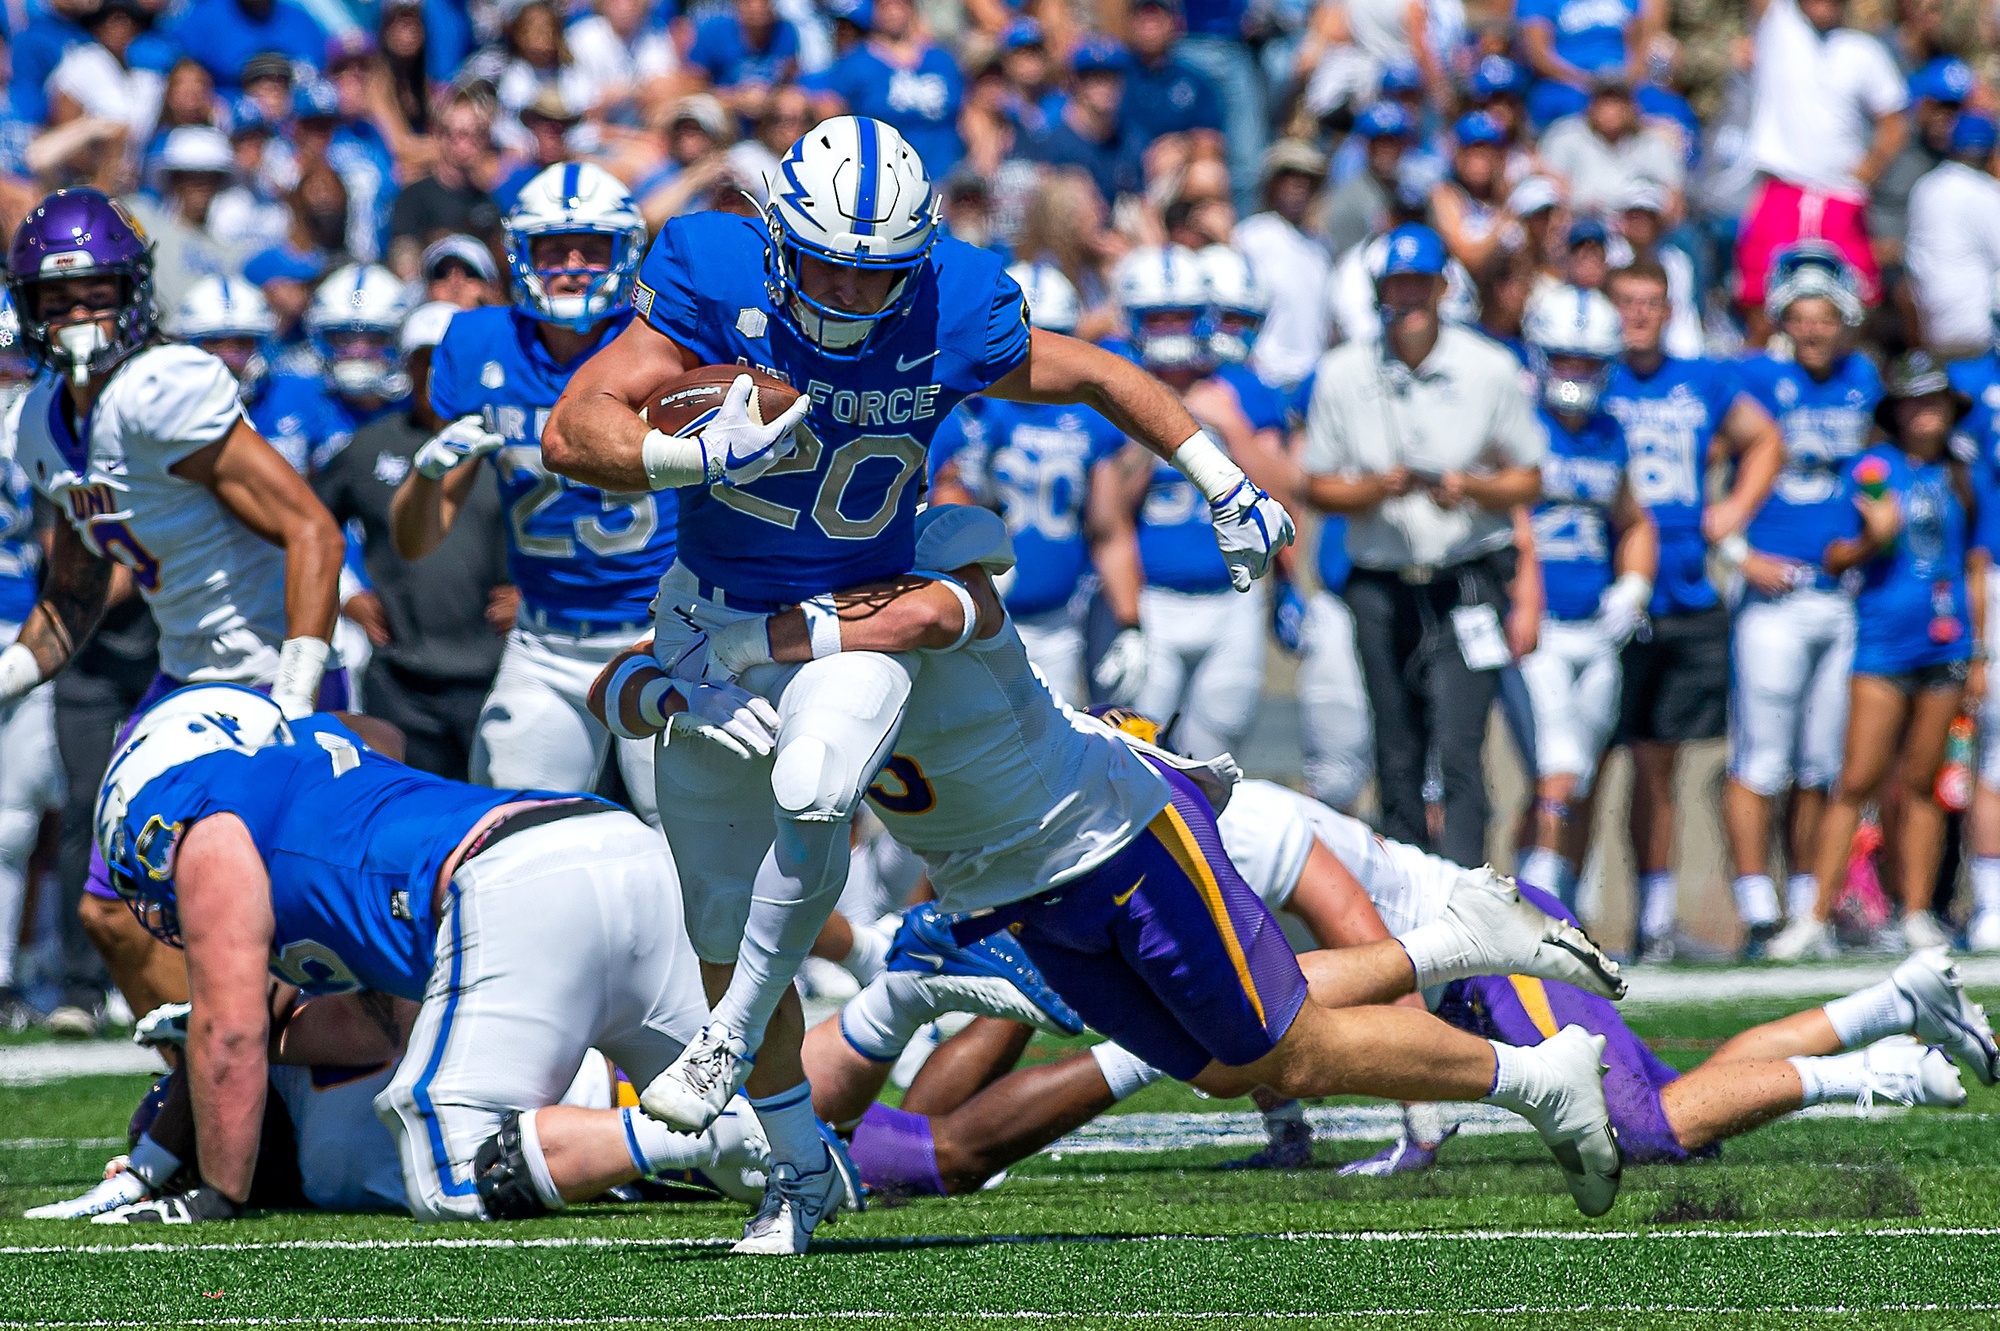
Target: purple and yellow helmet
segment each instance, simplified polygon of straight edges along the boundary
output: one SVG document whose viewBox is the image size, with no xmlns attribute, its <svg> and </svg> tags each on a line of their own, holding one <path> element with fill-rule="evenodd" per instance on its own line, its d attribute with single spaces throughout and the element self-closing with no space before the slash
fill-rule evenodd
<svg viewBox="0 0 2000 1331">
<path fill-rule="evenodd" d="M 103 374 L 146 344 L 155 332 L 156 320 L 152 285 L 153 258 L 143 230 L 117 202 L 94 188 L 61 189 L 45 198 L 19 226 L 9 251 L 7 287 L 19 318 L 22 348 L 37 366 L 51 365 L 63 371 L 77 371 L 77 351 L 52 338 L 49 322 L 40 317 L 36 289 L 44 281 L 110 274 L 121 280 L 115 328 L 109 341 L 83 351 L 82 371 Z"/>
</svg>

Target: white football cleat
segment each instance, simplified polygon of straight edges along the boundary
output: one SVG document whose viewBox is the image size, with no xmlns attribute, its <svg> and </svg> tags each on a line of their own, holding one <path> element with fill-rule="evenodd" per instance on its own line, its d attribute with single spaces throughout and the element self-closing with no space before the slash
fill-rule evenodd
<svg viewBox="0 0 2000 1331">
<path fill-rule="evenodd" d="M 1603 1090 L 1605 1036 L 1592 1034 L 1579 1025 L 1568 1025 L 1536 1047 L 1519 1049 L 1519 1053 L 1542 1064 L 1540 1102 L 1522 1111 L 1542 1137 L 1556 1159 L 1579 1210 L 1587 1217 L 1603 1216 L 1613 1205 L 1620 1189 L 1623 1155 L 1611 1126 Z"/>
<path fill-rule="evenodd" d="M 104 1179 L 80 1196 L 28 1209 L 22 1213 L 24 1218 L 34 1220 L 69 1220 L 86 1218 L 106 1213 L 152 1197 L 152 1190 L 139 1175 L 124 1167 L 125 1156 L 111 1162 L 114 1167 Z"/>
<path fill-rule="evenodd" d="M 1858 1113 L 1866 1114 L 1878 1100 L 1906 1107 L 1925 1106 L 1960 1107 L 1968 1100 L 1957 1067 L 1941 1050 L 1903 1037 L 1890 1037 L 1863 1050 L 1864 1085 L 1855 1102 Z"/>
<path fill-rule="evenodd" d="M 1811 959 L 1830 959 L 1837 955 L 1833 926 L 1807 913 L 1791 921 L 1765 945 L 1764 959 L 1780 962 L 1793 962 Z"/>
<path fill-rule="evenodd" d="M 1627 989 L 1617 964 L 1579 928 L 1547 914 L 1522 897 L 1514 882 L 1486 867 L 1461 874 L 1454 884 L 1443 915 L 1433 924 L 1454 931 L 1458 937 L 1444 947 L 1461 976 L 1521 974 L 1570 984 L 1603 998 L 1620 999 Z"/>
<path fill-rule="evenodd" d="M 1893 971 L 1891 982 L 1911 1003 L 1916 1013 L 1913 1035 L 1924 1044 L 1938 1046 L 1956 1065 L 1971 1072 L 1982 1084 L 1990 1086 L 2000 1080 L 2000 1051 L 1983 1008 L 1964 994 L 1956 966 L 1948 958 L 1942 946 L 1914 953 Z"/>
<path fill-rule="evenodd" d="M 828 1149 L 825 1167 L 802 1175 L 791 1162 L 778 1162 L 772 1169 L 762 1203 L 745 1226 L 743 1236 L 730 1250 L 735 1255 L 802 1255 L 808 1248 L 812 1232 L 823 1221 L 830 1222 L 841 1209 L 861 1210 L 865 1205 L 859 1182 L 843 1145 L 822 1125 L 821 1135 Z"/>
<path fill-rule="evenodd" d="M 677 1131 L 699 1134 L 707 1129 L 742 1088 L 755 1062 L 748 1053 L 747 1042 L 716 1021 L 707 1023 L 671 1066 L 656 1076 L 639 1097 L 642 1110 L 650 1117 Z"/>
<path fill-rule="evenodd" d="M 1968 927 L 1967 938 L 1968 950 L 1977 953 L 1987 953 L 2000 952 L 2000 910 L 1985 910 L 1976 914 Z"/>
</svg>

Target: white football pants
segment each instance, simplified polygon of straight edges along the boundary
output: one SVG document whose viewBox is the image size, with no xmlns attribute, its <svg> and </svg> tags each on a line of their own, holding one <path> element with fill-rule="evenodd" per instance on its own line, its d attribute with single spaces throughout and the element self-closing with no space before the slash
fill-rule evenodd
<svg viewBox="0 0 2000 1331">
<path fill-rule="evenodd" d="M 1015 617 L 1014 622 L 1030 659 L 1059 702 L 1074 709 L 1082 710 L 1090 705 L 1090 690 L 1084 667 L 1085 644 L 1084 605 L 1080 601 L 1030 617 Z"/>
<path fill-rule="evenodd" d="M 1577 777 L 1576 799 L 1589 794 L 1599 760 L 1611 738 L 1619 716 L 1622 674 L 1619 644 L 1613 642 L 1595 618 L 1571 621 L 1543 618 L 1536 650 L 1520 661 L 1519 670 L 1528 691 L 1534 721 L 1536 770 L 1541 776 L 1570 775 Z"/>
<path fill-rule="evenodd" d="M 66 786 L 55 735 L 53 683 L 44 683 L 0 711 L 0 986 L 12 984 L 27 883 L 27 869 L 44 814 L 62 807 Z"/>
<path fill-rule="evenodd" d="M 1240 748 L 1253 725 L 1264 681 L 1265 624 L 1269 603 L 1268 579 L 1255 582 L 1251 591 L 1190 594 L 1150 585 L 1141 592 L 1140 617 L 1147 644 L 1147 675 L 1136 709 L 1163 726 L 1179 716 L 1169 739 L 1173 748 L 1203 761 Z"/>
<path fill-rule="evenodd" d="M 1823 790 L 1831 786 L 1843 765 L 1850 676 L 1855 647 L 1856 624 L 1854 602 L 1841 592 L 1804 589 L 1773 599 L 1747 597 L 1733 617 L 1729 771 L 1732 777 L 1756 794 L 1774 798 L 1792 787 Z"/>
<path fill-rule="evenodd" d="M 1296 686 L 1301 712 L 1301 741 L 1306 789 L 1316 800 L 1338 809 L 1351 809 L 1373 776 L 1372 712 L 1356 648 L 1353 617 L 1344 599 L 1322 589 L 1309 598 L 1301 640 L 1301 656 Z"/>
<path fill-rule="evenodd" d="M 678 878 L 658 834 L 627 812 L 611 811 L 567 818 L 508 837 L 463 865 L 453 877 L 439 921 L 433 970 L 404 1058 L 391 1083 L 375 1100 L 376 1112 L 397 1142 L 409 1208 L 419 1222 L 484 1217 L 471 1169 L 478 1150 L 497 1131 L 504 1112 L 554 1105 L 572 1084 L 587 1050 L 595 1045 L 642 1087 L 668 1066 L 707 1019 L 708 1007 L 682 919 Z"/>
<path fill-rule="evenodd" d="M 470 777 L 475 783 L 491 787 L 589 792 L 596 786 L 608 753 L 615 747 L 620 773 L 635 811 L 656 829 L 661 825 L 654 792 L 654 741 L 616 740 L 588 711 L 588 693 L 595 678 L 607 662 L 638 640 L 637 632 L 578 637 L 528 632 L 517 627 L 508 637 L 499 668 L 481 712 L 470 757 Z"/>
</svg>

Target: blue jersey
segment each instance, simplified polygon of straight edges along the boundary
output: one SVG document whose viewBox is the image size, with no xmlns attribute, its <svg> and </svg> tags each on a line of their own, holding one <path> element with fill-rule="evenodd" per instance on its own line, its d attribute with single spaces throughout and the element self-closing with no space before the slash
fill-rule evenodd
<svg viewBox="0 0 2000 1331">
<path fill-rule="evenodd" d="M 1202 493 L 1178 470 L 1166 462 L 1157 462 L 1139 510 L 1137 538 L 1146 583 L 1188 593 L 1213 593 L 1232 589 L 1227 565 L 1216 543 L 1209 504 Z"/>
<path fill-rule="evenodd" d="M 957 61 L 943 48 L 928 44 L 914 67 L 906 69 L 883 59 L 866 41 L 856 46 L 812 79 L 812 86 L 837 94 L 845 102 L 848 113 L 880 120 L 898 130 L 917 153 L 932 180 L 943 181 L 964 154 L 957 125 L 965 84 Z"/>
<path fill-rule="evenodd" d="M 273 743 L 252 753 L 226 749 L 182 763 L 148 782 L 129 805 L 126 832 L 145 853 L 147 829 L 186 829 L 202 818 L 229 812 L 243 821 L 268 871 L 275 927 L 269 967 L 276 977 L 315 994 L 372 990 L 421 1001 L 434 960 L 436 923 L 431 906 L 438 872 L 469 830 L 490 810 L 524 795 L 434 777 L 375 754 L 335 718 L 323 714 L 290 723 L 292 743 Z"/>
<path fill-rule="evenodd" d="M 309 474 L 321 468 L 350 443 L 355 426 L 353 410 L 332 395 L 318 378 L 274 373 L 263 380 L 245 406 L 250 424 L 302 474 Z"/>
<path fill-rule="evenodd" d="M 1957 428 L 1973 461 L 1970 469 L 1978 508 L 1971 543 L 1990 554 L 2000 550 L 2000 357 L 1990 351 L 1979 358 L 1953 363 L 1946 367 L 1953 386 L 1973 400 L 1973 407 Z"/>
<path fill-rule="evenodd" d="M 1062 607 L 1073 597 L 1090 561 L 1083 523 L 1092 467 L 1118 453 L 1124 435 L 1096 412 L 1082 406 L 1025 404 L 992 400 L 972 419 L 963 405 L 939 431 L 933 447 L 933 467 L 955 459 L 962 470 L 983 469 L 982 483 L 967 486 L 997 506 L 1010 531 L 1017 565 L 1004 584 L 1003 603 L 1015 615 L 1033 615 Z"/>
<path fill-rule="evenodd" d="M 1254 430 L 1273 429 L 1283 431 L 1287 421 L 1287 404 L 1283 393 L 1261 380 L 1246 364 L 1224 363 L 1216 369 L 1214 377 L 1233 389 L 1246 419 Z"/>
<path fill-rule="evenodd" d="M 0 455 L 0 624 L 20 626 L 39 600 L 38 576 L 42 560 L 42 547 L 36 538 L 32 485 L 26 473 L 11 457 Z"/>
<path fill-rule="evenodd" d="M 1612 513 L 1625 478 L 1628 451 L 1623 433 L 1616 420 L 1602 411 L 1589 416 L 1580 429 L 1572 430 L 1562 417 L 1544 408 L 1538 412 L 1549 433 L 1550 449 L 1542 464 L 1542 498 L 1532 513 L 1536 555 L 1541 565 L 1548 617 L 1558 620 L 1581 620 L 1594 616 L 1602 593 L 1612 582 Z"/>
<path fill-rule="evenodd" d="M 1970 517 L 1953 483 L 1947 462 L 1916 463 L 1894 445 L 1882 444 L 1865 452 L 1856 467 L 1882 464 L 1887 490 L 1900 498 L 1903 526 L 1890 548 L 1861 566 L 1861 584 L 1856 597 L 1857 631 L 1853 671 L 1864 674 L 1896 674 L 1934 664 L 1966 659 L 1972 650 L 1965 577 Z M 1861 526 L 1852 502 L 1860 492 L 1856 468 L 1850 468 L 1843 482 L 1841 499 L 1851 517 L 1841 537 L 1857 535 Z"/>
<path fill-rule="evenodd" d="M 510 307 L 486 307 L 455 315 L 434 354 L 430 391 L 433 408 L 447 422 L 475 413 L 507 443 L 492 455 L 505 512 L 509 574 L 534 622 L 568 634 L 601 633 L 650 621 L 649 607 L 661 577 L 676 556 L 676 497 L 648 492 L 611 494 L 552 473 L 543 466 L 540 440 L 549 412 L 577 366 L 615 338 L 629 322 L 629 314 L 608 320 L 597 340 L 566 365 L 557 362 L 542 343 L 534 318 Z"/>
<path fill-rule="evenodd" d="M 1740 366 L 1744 388 L 1776 419 L 1784 439 L 1785 461 L 1768 499 L 1745 533 L 1755 550 L 1817 566 L 1828 542 L 1852 528 L 1854 512 L 1842 495 L 1844 473 L 1865 448 L 1873 429 L 1873 410 L 1883 394 L 1879 374 L 1865 355 L 1849 352 L 1821 383 L 1796 364 L 1759 355 Z"/>
<path fill-rule="evenodd" d="M 1659 530 L 1660 563 L 1649 613 L 1659 615 L 1708 609 L 1719 602 L 1705 572 L 1706 544 L 1700 528 L 1710 447 L 1715 434 L 1742 391 L 1739 367 L 1726 361 L 1666 359 L 1652 375 L 1641 377 L 1621 362 L 1615 369 L 1602 403 L 1623 428 L 1629 454 L 1628 473 L 1635 499 L 1650 511 Z"/>
<path fill-rule="evenodd" d="M 710 211 L 674 218 L 659 232 L 642 266 L 634 304 L 652 325 L 690 353 L 689 363 L 757 366 L 810 395 L 813 402 L 796 454 L 744 487 L 722 483 L 681 491 L 680 559 L 697 576 L 735 596 L 790 605 L 819 594 L 906 572 L 914 559 L 914 519 L 928 447 L 956 404 L 1007 375 L 1028 356 L 1025 298 L 996 255 L 944 236 L 917 277 L 913 307 L 868 356 L 855 361 L 831 361 L 772 314 L 764 264 L 768 235 L 760 221 Z"/>
<path fill-rule="evenodd" d="M 1343 590 L 1352 570 L 1352 561 L 1346 549 L 1347 519 L 1342 514 L 1324 514 L 1320 522 L 1316 546 L 1316 571 L 1321 585 L 1328 591 L 1337 593 Z M 1293 430 L 1301 428 L 1309 408 L 1316 379 L 1316 369 L 1309 372 L 1297 386 L 1286 404 L 1286 425 Z"/>
<path fill-rule="evenodd" d="M 1562 60 L 1588 73 L 1623 65 L 1626 60 L 1626 28 L 1638 11 L 1636 0 L 1523 0 L 1516 13 L 1520 23 L 1542 22 L 1551 28 L 1554 53 Z"/>
</svg>

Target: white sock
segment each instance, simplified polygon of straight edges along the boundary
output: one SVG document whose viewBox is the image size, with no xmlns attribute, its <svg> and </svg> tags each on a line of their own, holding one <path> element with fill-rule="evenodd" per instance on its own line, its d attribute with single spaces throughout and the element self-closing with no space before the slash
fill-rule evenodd
<svg viewBox="0 0 2000 1331">
<path fill-rule="evenodd" d="M 1971 861 L 1970 872 L 1976 913 L 2000 911 L 2000 857 L 1976 857 Z"/>
<path fill-rule="evenodd" d="M 756 875 L 736 968 L 726 992 L 714 1008 L 714 1018 L 747 1042 L 753 1053 L 760 1046 L 767 1023 L 830 916 L 844 886 L 849 868 L 848 824 L 780 819 L 774 844 Z"/>
<path fill-rule="evenodd" d="M 921 974 L 907 971 L 882 972 L 840 1011 L 840 1028 L 849 1045 L 864 1057 L 877 1062 L 892 1062 L 899 1058 L 920 1028 L 940 1015 Z"/>
<path fill-rule="evenodd" d="M 1891 1035 L 1907 1033 L 1914 1028 L 1916 1016 L 1912 1003 L 1896 986 L 1892 979 L 1885 979 L 1857 992 L 1829 1002 L 1823 1009 L 1844 1049 L 1856 1049 Z"/>
<path fill-rule="evenodd" d="M 1866 1084 L 1865 1049 L 1835 1055 L 1813 1057 L 1795 1056 L 1787 1060 L 1799 1074 L 1802 1085 L 1802 1108 L 1824 1103 L 1850 1103 L 1859 1098 Z"/>
<path fill-rule="evenodd" d="M 160 1145 L 147 1134 L 142 1134 L 129 1155 L 128 1168 L 156 1191 L 162 1190 L 182 1165 L 180 1158 Z"/>
<path fill-rule="evenodd" d="M 797 1086 L 773 1096 L 749 1101 L 771 1147 L 773 1162 L 790 1162 L 804 1175 L 826 1168 L 828 1157 L 813 1111 L 810 1084 L 802 1081 Z"/>
<path fill-rule="evenodd" d="M 1645 873 L 1640 881 L 1641 935 L 1649 940 L 1671 936 L 1676 925 L 1678 908 L 1676 878 L 1672 870 Z"/>
<path fill-rule="evenodd" d="M 567 1206 L 554 1181 L 540 1143 L 536 1121 L 538 1111 L 531 1110 L 521 1114 L 519 1120 L 523 1151 L 536 1194 L 550 1210 L 563 1210 Z"/>
<path fill-rule="evenodd" d="M 1542 1099 L 1539 1061 L 1533 1058 L 1529 1051 L 1496 1041 L 1489 1041 L 1496 1054 L 1495 1082 L 1482 1101 L 1526 1115 L 1531 1108 L 1538 1108 Z"/>
<path fill-rule="evenodd" d="M 628 1149 L 635 1165 L 643 1176 L 664 1170 L 701 1168 L 713 1163 L 716 1152 L 711 1135 L 713 1128 L 701 1134 L 690 1134 L 674 1131 L 646 1116 L 638 1107 L 627 1107 L 620 1111 Z M 728 1118 L 726 1114 L 715 1121 L 718 1126 Z"/>
<path fill-rule="evenodd" d="M 1819 881 L 1815 873 L 1794 873 L 1788 878 L 1786 895 L 1788 920 L 1799 920 L 1814 914 L 1819 892 Z"/>
<path fill-rule="evenodd" d="M 1163 1073 L 1117 1044 L 1107 1041 L 1091 1047 L 1090 1052 L 1097 1064 L 1115 1101 L 1122 1101 L 1163 1077 Z"/>
<path fill-rule="evenodd" d="M 1768 874 L 1739 875 L 1733 882 L 1733 890 L 1740 919 L 1746 926 L 1753 927 L 1774 923 L 1779 917 L 1779 905 L 1775 885 Z"/>
<path fill-rule="evenodd" d="M 852 923 L 853 944 L 847 956 L 837 963 L 864 986 L 872 982 L 884 969 L 892 940 L 870 926 Z"/>
<path fill-rule="evenodd" d="M 1516 876 L 1521 880 L 1559 897 L 1563 896 L 1576 871 L 1574 864 L 1549 847 L 1534 846 L 1526 850 L 1519 863 Z"/>
<path fill-rule="evenodd" d="M 741 1160 L 748 1141 L 762 1125 L 745 1097 L 738 1094 L 703 1135 L 712 1150 L 706 1165 L 721 1166 Z"/>
</svg>

